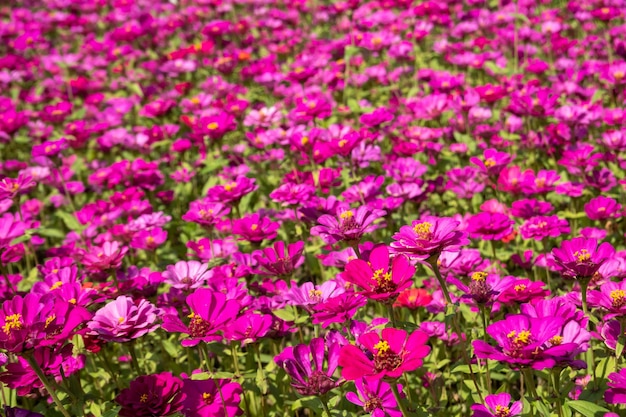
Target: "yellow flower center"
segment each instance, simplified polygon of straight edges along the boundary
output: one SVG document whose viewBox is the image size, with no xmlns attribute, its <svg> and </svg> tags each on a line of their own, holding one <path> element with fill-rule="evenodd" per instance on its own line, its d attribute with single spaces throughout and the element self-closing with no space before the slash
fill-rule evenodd
<svg viewBox="0 0 626 417">
<path fill-rule="evenodd" d="M 120 324 L 124 322 L 125 318 L 126 317 L 119 317 L 118 319 L 118 323 L 120 323 Z"/>
<path fill-rule="evenodd" d="M 432 236 L 431 227 L 432 229 L 432 224 L 429 222 L 423 222 L 414 226 L 413 229 L 417 235 L 419 239 L 426 240 L 430 239 Z"/>
<path fill-rule="evenodd" d="M 514 344 L 523 345 L 529 345 L 532 334 L 527 330 L 522 331 L 518 333 L 518 332 L 514 330 L 507 334 L 507 338 L 511 339 Z"/>
<path fill-rule="evenodd" d="M 379 355 L 384 354 L 390 350 L 390 346 L 387 341 L 381 340 L 375 345 L 374 346 L 375 351 L 376 349 L 377 355 Z"/>
<path fill-rule="evenodd" d="M 578 263 L 583 263 L 588 262 L 591 258 L 591 254 L 589 253 L 587 249 L 582 249 L 581 251 L 577 251 L 573 254 L 575 258 L 576 256 Z"/>
<path fill-rule="evenodd" d="M 202 395 L 202 397 L 203 401 L 207 404 L 211 404 L 213 400 L 213 398 L 212 394 L 208 393 L 209 392 L 204 392 Z"/>
<path fill-rule="evenodd" d="M 493 158 L 489 158 L 484 161 L 484 163 L 485 167 L 490 168 L 496 165 L 496 163 L 494 159 Z"/>
<path fill-rule="evenodd" d="M 338 145 L 342 148 L 347 144 L 347 140 L 343 139 L 339 141 Z"/>
<path fill-rule="evenodd" d="M 476 282 L 483 282 L 485 281 L 488 274 L 485 272 L 476 272 L 471 275 L 471 279 Z"/>
<path fill-rule="evenodd" d="M 553 337 L 548 341 L 553 345 L 559 345 L 562 343 L 563 339 L 563 337 L 559 335 Z"/>
<path fill-rule="evenodd" d="M 340 214 L 340 218 L 345 220 L 346 219 L 352 218 L 354 215 L 353 211 L 349 210 Z"/>
<path fill-rule="evenodd" d="M 305 136 L 301 138 L 301 145 L 305 145 L 309 142 L 309 138 L 306 136 Z"/>
<path fill-rule="evenodd" d="M 212 122 L 208 124 L 207 127 L 208 130 L 215 130 L 219 128 L 219 124 L 215 122 Z"/>
<path fill-rule="evenodd" d="M 63 282 L 59 281 L 56 282 L 51 286 L 50 290 L 54 290 L 60 288 L 63 284 Z"/>
<path fill-rule="evenodd" d="M 5 323 L 3 326 L 3 331 L 8 335 L 13 330 L 19 330 L 23 327 L 22 325 L 22 320 L 21 322 L 22 317 L 21 314 L 16 313 L 16 314 L 9 315 L 5 317 Z"/>
<path fill-rule="evenodd" d="M 254 231 L 256 231 L 258 228 L 259 227 L 258 224 L 252 224 L 251 226 L 251 230 Z"/>
<path fill-rule="evenodd" d="M 617 289 L 612 291 L 611 290 L 610 297 L 612 301 L 612 307 L 615 308 L 620 308 L 626 305 L 626 291 L 625 291 L 621 289 Z"/>
<path fill-rule="evenodd" d="M 198 97 L 194 97 L 189 100 L 194 104 L 197 105 L 200 103 L 200 99 Z"/>
<path fill-rule="evenodd" d="M 500 405 L 496 405 L 495 411 L 496 413 L 496 417 L 506 417 L 510 416 L 510 408 L 506 406 Z"/>
<path fill-rule="evenodd" d="M 527 286 L 523 284 L 518 284 L 517 286 L 516 284 L 514 288 L 516 292 L 521 292 L 526 290 Z"/>
<path fill-rule="evenodd" d="M 225 191 L 229 192 L 236 188 L 237 183 L 236 182 L 232 182 L 225 185 L 224 186 Z"/>
<path fill-rule="evenodd" d="M 56 319 L 56 315 L 54 314 L 53 314 L 47 318 L 45 324 L 45 328 L 46 328 Z"/>
<path fill-rule="evenodd" d="M 376 269 L 378 270 L 374 271 L 373 277 L 377 282 L 379 286 L 381 286 L 391 281 L 391 274 L 392 273 L 388 272 L 385 273 L 383 269 Z"/>
</svg>

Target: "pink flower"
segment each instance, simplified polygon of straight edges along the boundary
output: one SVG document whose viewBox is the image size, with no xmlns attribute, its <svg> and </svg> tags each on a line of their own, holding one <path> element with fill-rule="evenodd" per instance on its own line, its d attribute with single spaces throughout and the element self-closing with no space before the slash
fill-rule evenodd
<svg viewBox="0 0 626 417">
<path fill-rule="evenodd" d="M 167 283 L 171 285 L 175 288 L 181 289 L 187 291 L 203 286 L 210 275 L 208 271 L 208 264 L 204 264 L 197 261 L 180 261 L 173 265 L 168 265 L 166 271 L 162 274 Z"/>
<path fill-rule="evenodd" d="M 457 229 L 461 222 L 446 217 L 440 218 L 427 216 L 419 220 L 414 220 L 410 226 L 406 225 L 401 227 L 399 232 L 392 236 L 393 241 L 390 245 L 395 252 L 405 254 L 409 256 L 423 260 L 433 256 L 439 256 L 443 250 L 451 252 L 458 251 L 460 246 L 468 244 L 467 234 Z"/>
<path fill-rule="evenodd" d="M 347 209 L 339 209 L 338 216 L 323 215 L 318 218 L 319 225 L 311 228 L 311 235 L 319 236 L 327 243 L 331 244 L 340 241 L 344 241 L 351 245 L 356 245 L 364 235 L 378 228 L 378 225 L 373 224 L 376 220 L 385 215 L 385 211 L 376 209 L 371 210 L 366 206 L 362 206 L 355 210 Z"/>
<path fill-rule="evenodd" d="M 126 342 L 140 337 L 155 330 L 160 326 L 156 322 L 159 310 L 147 300 L 143 299 L 136 303 L 131 297 L 124 296 L 120 296 L 97 311 L 88 325 L 92 335 L 98 335 L 102 340 L 117 342 Z"/>
<path fill-rule="evenodd" d="M 234 417 L 244 414 L 239 406 L 243 392 L 242 388 L 239 383 L 230 381 L 226 379 L 215 379 L 199 380 L 185 379 L 183 382 L 183 394 L 185 398 L 183 402 L 183 413 L 185 417 Z"/>
<path fill-rule="evenodd" d="M 201 341 L 208 342 L 222 339 L 218 333 L 224 331 L 227 324 L 234 320 L 238 314 L 241 306 L 239 301 L 228 299 L 223 293 L 214 291 L 207 288 L 200 288 L 187 297 L 186 301 L 190 311 L 188 325 L 184 325 L 177 315 L 168 314 L 163 317 L 163 323 L 162 328 L 169 332 L 175 332 L 187 334 L 189 338 L 183 340 L 181 344 L 186 347 L 195 346 Z"/>
<path fill-rule="evenodd" d="M 303 251 L 304 249 L 304 242 L 300 241 L 289 245 L 286 248 L 284 242 L 280 241 L 275 243 L 272 247 L 257 251 L 252 254 L 253 259 L 256 260 L 259 268 L 253 272 L 262 275 L 272 275 L 282 277 L 290 276 L 295 270 L 304 263 Z"/>
<path fill-rule="evenodd" d="M 281 225 L 277 222 L 274 222 L 267 217 L 262 217 L 257 213 L 256 213 L 233 221 L 232 232 L 236 235 L 240 236 L 240 240 L 247 240 L 251 242 L 260 242 L 266 239 L 271 240 L 277 236 L 277 231 Z"/>
<path fill-rule="evenodd" d="M 407 337 L 407 331 L 391 328 L 384 328 L 380 335 L 376 332 L 363 333 L 358 339 L 359 344 L 363 346 L 364 350 L 352 345 L 346 345 L 340 350 L 339 363 L 342 368 L 342 376 L 348 380 L 354 380 L 364 377 L 369 380 L 385 378 L 397 379 L 405 372 L 414 371 L 422 365 L 422 359 L 427 356 L 430 351 L 430 347 L 426 345 L 429 336 L 422 331 L 416 330 Z"/>
<path fill-rule="evenodd" d="M 389 265 L 390 261 L 389 251 L 387 247 L 383 245 L 376 248 L 370 253 L 368 263 L 360 259 L 353 260 L 348 263 L 342 277 L 347 281 L 356 285 L 365 291 L 360 293 L 368 298 L 383 302 L 393 302 L 398 296 L 400 292 L 410 287 L 413 281 L 413 276 L 415 272 L 415 268 L 409 264 L 407 257 L 403 255 L 397 255 L 391 262 L 391 266 Z"/>
</svg>

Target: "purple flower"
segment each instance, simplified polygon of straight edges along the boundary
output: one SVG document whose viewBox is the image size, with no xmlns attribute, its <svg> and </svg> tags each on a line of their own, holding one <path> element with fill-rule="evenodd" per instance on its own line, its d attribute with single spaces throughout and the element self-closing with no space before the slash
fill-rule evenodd
<svg viewBox="0 0 626 417">
<path fill-rule="evenodd" d="M 399 232 L 392 236 L 393 241 L 390 245 L 396 253 L 400 253 L 423 260 L 435 256 L 439 256 L 443 250 L 451 252 L 458 251 L 460 246 L 465 245 L 469 243 L 466 233 L 458 230 L 459 222 L 447 217 L 441 218 L 428 216 L 418 220 L 413 221 L 411 226 L 406 225 L 401 227 Z"/>
<path fill-rule="evenodd" d="M 448 278 L 448 282 L 454 284 L 457 288 L 465 293 L 462 298 L 471 300 L 474 303 L 480 305 L 492 304 L 497 298 L 502 291 L 509 287 L 512 282 L 515 281 L 515 277 L 501 277 L 496 274 L 490 274 L 480 271 L 472 274 L 468 285 L 466 285 L 456 278 Z"/>
<path fill-rule="evenodd" d="M 495 149 L 490 149 L 484 150 L 483 159 L 475 157 L 470 158 L 470 162 L 478 167 L 483 174 L 494 177 L 497 176 L 504 167 L 513 160 L 512 156 L 503 152 L 499 152 Z"/>
<path fill-rule="evenodd" d="M 578 343 L 564 343 L 561 335 L 565 321 L 562 317 L 551 317 L 537 318 L 521 315 L 507 315 L 506 319 L 496 322 L 487 327 L 487 332 L 498 344 L 494 347 L 481 340 L 472 341 L 477 358 L 488 359 L 508 363 L 512 368 L 529 367 L 539 370 L 552 367 L 557 363 L 557 359 L 568 355 L 579 348 Z"/>
<path fill-rule="evenodd" d="M 580 238 L 563 241 L 560 248 L 553 248 L 552 253 L 554 258 L 554 262 L 563 269 L 562 273 L 567 276 L 578 279 L 583 278 L 590 278 L 597 272 L 601 265 L 614 255 L 615 250 L 610 243 L 604 242 L 599 245 L 595 239 Z"/>
<path fill-rule="evenodd" d="M 189 320 L 188 325 L 184 325 L 178 316 L 169 314 L 164 316 L 162 328 L 169 332 L 177 332 L 189 335 L 189 338 L 183 340 L 182 345 L 186 347 L 195 346 L 201 341 L 207 342 L 222 339 L 218 333 L 224 330 L 227 324 L 231 322 L 238 315 L 241 305 L 239 301 L 228 299 L 223 293 L 214 291 L 207 288 L 199 288 L 193 293 L 187 296 L 186 302 L 191 312 L 188 316 Z"/>
<path fill-rule="evenodd" d="M 131 297 L 121 296 L 109 303 L 96 312 L 92 320 L 88 323 L 88 327 L 91 331 L 91 335 L 98 335 L 102 340 L 117 342 L 127 342 L 142 336 L 157 329 L 159 325 L 156 321 L 159 313 L 159 310 L 147 300 L 143 299 L 136 303 Z"/>
<path fill-rule="evenodd" d="M 604 220 L 620 216 L 621 205 L 617 201 L 612 198 L 601 196 L 599 196 L 592 199 L 584 205 L 585 212 L 590 220 Z"/>
<path fill-rule="evenodd" d="M 604 315 L 605 320 L 626 315 L 626 281 L 622 281 L 620 282 L 607 282 L 597 288 L 600 290 L 593 290 L 588 292 L 588 303 L 590 307 L 601 308 L 607 311 L 609 313 Z"/>
<path fill-rule="evenodd" d="M 325 243 L 332 244 L 342 240 L 352 246 L 358 244 L 363 235 L 377 229 L 380 225 L 372 223 L 386 214 L 385 210 L 370 209 L 366 206 L 361 206 L 355 210 L 349 209 L 339 209 L 337 216 L 323 215 L 318 218 L 319 225 L 311 228 L 311 235 L 320 236 Z"/>
<path fill-rule="evenodd" d="M 536 216 L 542 216 L 548 213 L 553 210 L 553 206 L 548 202 L 541 201 L 533 199 L 525 199 L 523 200 L 518 200 L 512 203 L 511 208 L 511 215 L 515 217 L 519 217 L 523 219 L 529 219 Z"/>
<path fill-rule="evenodd" d="M 239 406 L 243 392 L 239 383 L 230 381 L 226 379 L 210 380 L 199 380 L 185 379 L 183 382 L 183 393 L 185 397 L 183 404 L 183 414 L 187 417 L 232 417 L 242 415 L 243 413 Z"/>
<path fill-rule="evenodd" d="M 522 401 L 518 401 L 511 403 L 512 399 L 510 394 L 504 392 L 499 394 L 489 395 L 485 397 L 485 405 L 479 404 L 475 404 L 470 407 L 473 411 L 472 417 L 512 417 L 520 415 L 522 412 Z"/>
<path fill-rule="evenodd" d="M 257 342 L 269 332 L 273 322 L 272 316 L 267 314 L 260 314 L 254 313 L 249 310 L 239 317 L 227 327 L 225 329 L 224 334 L 227 339 L 241 342 L 242 347 L 247 344 Z"/>
<path fill-rule="evenodd" d="M 305 259 L 303 258 L 304 242 L 300 241 L 286 246 L 284 242 L 280 241 L 275 243 L 272 247 L 257 251 L 252 254 L 253 259 L 257 262 L 259 269 L 252 272 L 262 275 L 267 275 L 283 277 L 289 276 L 293 274 L 294 270 L 303 264 Z"/>
<path fill-rule="evenodd" d="M 558 237 L 562 234 L 569 234 L 570 230 L 568 222 L 564 219 L 560 219 L 556 216 L 537 216 L 529 219 L 519 228 L 521 234 L 524 239 L 534 239 L 538 241 L 548 237 Z"/>
<path fill-rule="evenodd" d="M 114 400 L 123 407 L 118 414 L 123 417 L 150 417 L 158 415 L 164 417 L 172 415 L 179 412 L 183 409 L 183 401 L 186 395 L 182 392 L 183 382 L 178 378 L 174 377 L 171 373 L 165 372 L 159 374 L 145 375 L 139 377 L 130 382 L 130 387 L 121 391 Z"/>
<path fill-rule="evenodd" d="M 338 367 L 339 353 L 342 345 L 338 343 L 328 343 L 322 338 L 313 338 L 309 344 L 301 344 L 294 347 L 287 347 L 273 359 L 292 379 L 292 386 L 300 395 L 315 395 L 320 396 L 341 385 L 344 380 L 332 377 Z"/>
<path fill-rule="evenodd" d="M 342 293 L 316 305 L 313 310 L 317 311 L 313 315 L 313 324 L 321 324 L 324 329 L 333 323 L 342 323 L 352 319 L 358 309 L 367 304 L 367 299 L 360 295 L 352 293 Z"/>
<path fill-rule="evenodd" d="M 619 372 L 615 372 L 608 375 L 609 382 L 607 382 L 608 388 L 604 395 L 605 401 L 610 404 L 626 404 L 626 368 L 622 368 Z"/>
<path fill-rule="evenodd" d="M 10 213 L 4 213 L 0 219 L 0 250 L 7 248 L 10 244 L 12 240 L 23 235 L 25 232 L 27 227 L 26 223 L 22 222 L 20 219 L 19 214 L 14 215 Z"/>
<path fill-rule="evenodd" d="M 208 264 L 201 263 L 197 261 L 180 261 L 173 265 L 168 265 L 166 270 L 163 274 L 166 283 L 170 284 L 174 288 L 180 289 L 187 291 L 203 286 L 210 275 L 208 268 Z"/>
<path fill-rule="evenodd" d="M 19 353 L 36 347 L 51 346 L 69 340 L 74 333 L 77 327 L 89 320 L 91 314 L 84 308 L 75 306 L 68 302 L 49 294 L 43 295 L 29 293 L 24 298 L 17 296 L 4 302 L 0 311 L 0 348 L 13 353 Z"/>
<path fill-rule="evenodd" d="M 230 213 L 230 208 L 220 203 L 208 202 L 203 200 L 191 202 L 189 210 L 182 217 L 182 219 L 188 222 L 194 222 L 208 228 L 214 227 L 219 220 Z"/>
<path fill-rule="evenodd" d="M 356 392 L 347 392 L 346 399 L 351 402 L 362 407 L 365 413 L 369 413 L 373 417 L 402 417 L 403 414 L 398 405 L 389 384 L 380 379 L 374 380 L 369 380 L 363 378 L 355 380 Z M 397 385 L 399 393 L 403 393 L 402 385 Z"/>
<path fill-rule="evenodd" d="M 481 212 L 471 217 L 468 221 L 467 231 L 472 239 L 473 238 L 487 240 L 499 240 L 509 235 L 513 232 L 513 227 L 514 221 L 510 219 L 507 215 L 500 213 Z"/>
<path fill-rule="evenodd" d="M 267 217 L 262 217 L 257 213 L 255 213 L 233 221 L 232 230 L 233 234 L 240 236 L 240 240 L 247 240 L 251 242 L 261 242 L 266 239 L 271 240 L 277 236 L 277 231 L 280 227 L 279 222 L 274 222 Z"/>
</svg>

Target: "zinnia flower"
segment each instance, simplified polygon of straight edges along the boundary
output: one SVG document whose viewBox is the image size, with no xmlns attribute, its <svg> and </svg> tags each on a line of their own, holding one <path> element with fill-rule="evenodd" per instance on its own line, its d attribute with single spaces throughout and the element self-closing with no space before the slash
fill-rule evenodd
<svg viewBox="0 0 626 417">
<path fill-rule="evenodd" d="M 338 365 L 339 355 L 341 347 L 340 343 L 328 343 L 322 338 L 313 338 L 309 344 L 301 344 L 295 347 L 287 347 L 278 355 L 274 358 L 275 362 L 292 378 L 292 386 L 300 395 L 324 395 L 329 391 L 341 385 L 342 381 L 333 376 Z M 326 366 L 323 365 L 326 360 Z"/>
<path fill-rule="evenodd" d="M 412 283 L 412 279 L 416 269 L 409 262 L 406 256 L 402 255 L 396 256 L 389 266 L 390 260 L 389 251 L 387 247 L 383 245 L 376 248 L 371 251 L 368 263 L 361 259 L 356 259 L 349 262 L 346 266 L 345 272 L 342 275 L 345 280 L 356 285 L 364 290 L 361 294 L 368 298 L 384 302 L 389 301 L 393 302 L 400 292 L 410 287 Z"/>
<path fill-rule="evenodd" d="M 159 310 L 147 300 L 143 299 L 136 303 L 131 297 L 121 296 L 109 303 L 96 312 L 93 318 L 88 324 L 91 334 L 98 335 L 102 340 L 117 342 L 126 342 L 140 337 L 155 330 L 159 326 L 156 321 Z"/>
<path fill-rule="evenodd" d="M 337 216 L 323 215 L 318 218 L 319 225 L 311 228 L 311 235 L 316 236 L 320 236 L 326 243 L 331 244 L 341 241 L 345 241 L 348 245 L 353 246 L 359 243 L 363 235 L 376 229 L 380 226 L 373 224 L 374 221 L 385 215 L 385 211 L 376 209 L 372 210 L 365 206 L 361 206 L 355 210 L 348 209 L 346 210 L 340 209 Z"/>
<path fill-rule="evenodd" d="M 597 272 L 601 265 L 614 255 L 615 250 L 610 243 L 604 242 L 599 245 L 595 239 L 580 238 L 563 241 L 560 248 L 553 248 L 552 253 L 556 264 L 563 268 L 562 273 L 567 276 L 578 279 L 583 278 L 591 278 Z"/>
<path fill-rule="evenodd" d="M 604 396 L 605 401 L 610 404 L 626 404 L 626 368 L 622 368 L 619 372 L 615 372 L 608 375 L 609 382 L 607 382 L 608 388 L 605 393 Z"/>
<path fill-rule="evenodd" d="M 222 339 L 218 332 L 223 331 L 227 323 L 235 319 L 241 306 L 239 301 L 228 299 L 223 293 L 214 291 L 207 288 L 200 288 L 187 297 L 186 301 L 191 312 L 187 317 L 190 319 L 188 325 L 184 325 L 177 315 L 164 315 L 162 328 L 169 332 L 179 332 L 189 335 L 189 338 L 183 340 L 181 344 L 186 347 L 195 346 L 201 341 L 207 342 Z"/>
<path fill-rule="evenodd" d="M 504 392 L 499 394 L 489 395 L 485 397 L 485 405 L 477 404 L 472 405 L 471 408 L 474 412 L 471 417 L 512 417 L 520 415 L 522 412 L 522 401 L 518 401 L 511 403 L 512 399 L 510 394 Z"/>
<path fill-rule="evenodd" d="M 201 263 L 197 261 L 180 261 L 175 264 L 167 266 L 167 270 L 162 274 L 168 284 L 175 288 L 187 291 L 204 285 L 209 276 L 208 268 L 208 264 Z"/>
<path fill-rule="evenodd" d="M 429 335 L 416 329 L 407 339 L 407 331 L 391 328 L 384 328 L 380 335 L 376 332 L 363 333 L 358 339 L 359 344 L 365 348 L 367 354 L 357 346 L 349 345 L 342 347 L 339 358 L 339 365 L 343 367 L 342 376 L 348 380 L 355 380 L 363 377 L 370 379 L 390 378 L 394 379 L 398 378 L 405 372 L 413 371 L 422 365 L 422 358 L 426 357 L 430 351 L 430 347 L 426 345 Z"/>
<path fill-rule="evenodd" d="M 212 380 L 199 380 L 185 379 L 183 382 L 183 393 L 185 396 L 183 404 L 183 414 L 187 417 L 232 417 L 242 415 L 243 411 L 240 409 L 239 405 L 243 391 L 239 383 L 230 381 L 226 379 Z"/>
<path fill-rule="evenodd" d="M 123 417 L 150 417 L 157 416 L 164 417 L 172 415 L 179 412 L 183 409 L 183 401 L 186 395 L 182 392 L 183 382 L 178 378 L 174 377 L 171 373 L 165 372 L 159 374 L 145 375 L 139 377 L 130 382 L 130 387 L 121 391 L 114 400 L 123 407 L 118 414 Z"/>
<path fill-rule="evenodd" d="M 443 250 L 452 252 L 458 251 L 460 246 L 465 245 L 469 243 L 466 233 L 458 230 L 459 222 L 449 218 L 426 217 L 412 222 L 411 226 L 406 225 L 401 227 L 399 232 L 392 236 L 393 241 L 390 245 L 396 253 L 400 253 L 423 260 L 435 256 L 439 256 Z"/>
<path fill-rule="evenodd" d="M 369 380 L 365 378 L 355 380 L 355 386 L 358 392 L 347 392 L 346 399 L 354 404 L 361 406 L 365 412 L 370 414 L 373 417 L 402 417 L 403 414 L 398 405 L 389 384 L 380 379 L 373 380 Z M 397 387 L 399 392 L 402 393 L 402 385 L 398 384 Z"/>
</svg>

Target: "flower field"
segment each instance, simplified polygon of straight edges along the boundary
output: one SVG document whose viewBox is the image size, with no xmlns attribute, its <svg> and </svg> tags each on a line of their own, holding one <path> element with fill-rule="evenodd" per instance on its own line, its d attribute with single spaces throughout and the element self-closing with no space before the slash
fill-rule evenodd
<svg viewBox="0 0 626 417">
<path fill-rule="evenodd" d="M 8 0 L 0 5 L 0 415 L 4 417 L 288 417 L 337 416 L 626 417 L 626 108 L 626 3 L 620 0 L 555 1 L 519 0 Z"/>
</svg>

